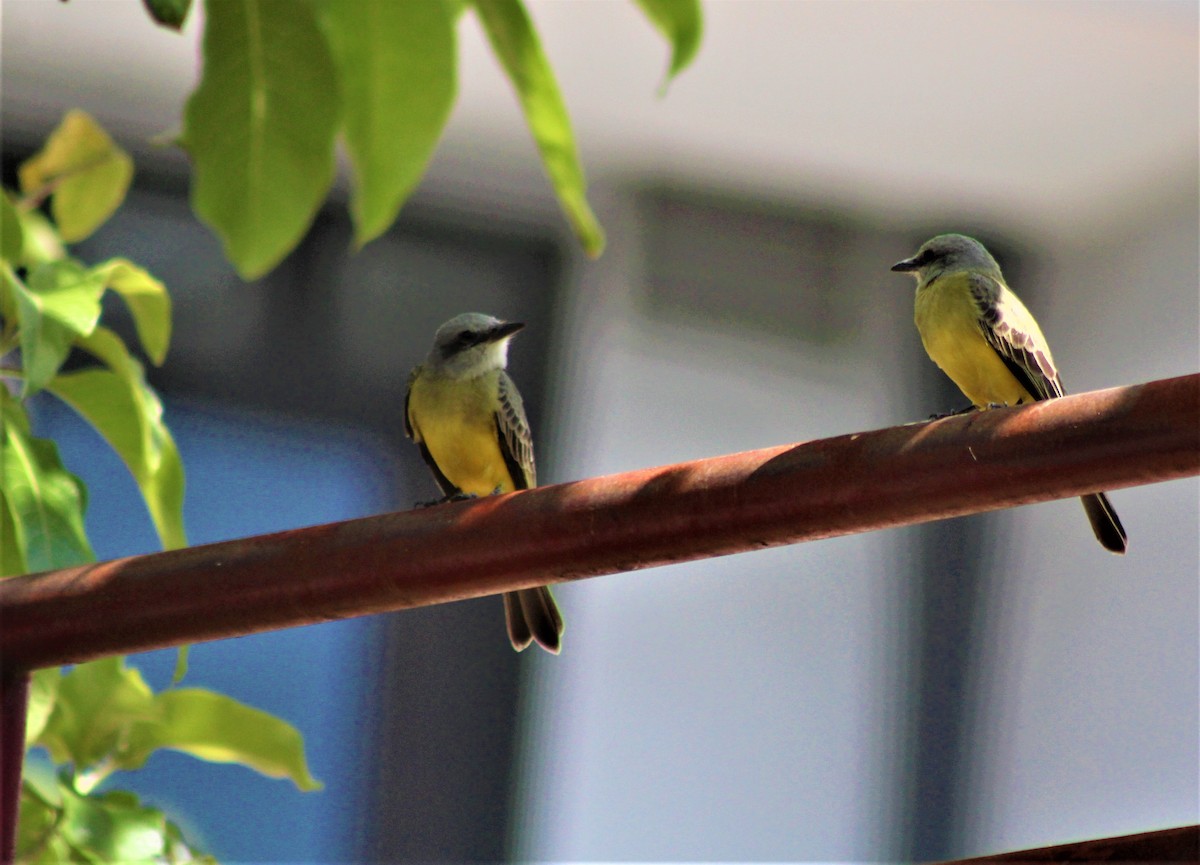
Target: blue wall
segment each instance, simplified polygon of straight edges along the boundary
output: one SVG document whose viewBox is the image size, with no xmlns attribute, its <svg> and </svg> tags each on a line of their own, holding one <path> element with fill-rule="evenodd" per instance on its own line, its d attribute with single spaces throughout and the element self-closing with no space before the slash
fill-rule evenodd
<svg viewBox="0 0 1200 865">
<path fill-rule="evenodd" d="M 372 681 L 374 620 L 357 619 L 193 646 L 185 685 L 210 687 L 279 716 L 298 727 L 304 735 L 311 771 L 326 787 L 319 793 L 300 793 L 290 782 L 265 778 L 241 766 L 210 764 L 176 752 L 157 753 L 140 772 L 114 775 L 107 787 L 132 789 L 179 821 L 190 838 L 224 862 L 352 860 L 364 807 L 360 780 L 369 766 L 368 709 Z M 369 515 L 395 508 L 395 467 L 384 443 L 344 427 L 167 400 L 166 417 L 179 446 L 187 474 L 185 517 L 190 543 L 199 544 Z M 48 398 L 36 402 L 37 434 L 57 440 L 65 466 L 82 477 L 89 490 L 87 530 L 100 560 L 153 551 L 160 547 L 145 508 L 126 469 L 104 442 L 67 408 Z M 174 649 L 132 656 L 155 690 L 167 686 L 176 660 Z"/>
</svg>

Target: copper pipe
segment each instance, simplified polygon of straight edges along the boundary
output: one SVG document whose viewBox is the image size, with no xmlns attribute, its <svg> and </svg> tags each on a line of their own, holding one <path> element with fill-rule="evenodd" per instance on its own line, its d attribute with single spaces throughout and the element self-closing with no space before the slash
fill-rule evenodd
<svg viewBox="0 0 1200 865">
<path fill-rule="evenodd" d="M 11 672 L 498 593 L 508 590 L 897 526 L 1200 474 L 1200 373 L 1138 385 L 1082 394 L 1019 408 L 997 410 L 568 483 L 504 495 L 0 580 L 0 655 Z"/>
<path fill-rule="evenodd" d="M 0 863 L 8 865 L 14 861 L 15 853 L 17 819 L 19 808 L 22 768 L 25 745 L 25 732 L 30 678 L 27 673 L 11 673 L 7 671 L 0 675 Z"/>
<path fill-rule="evenodd" d="M 948 862 L 943 865 L 988 865 L 992 863 L 1080 863 L 1088 862 L 1133 863 L 1200 862 L 1200 825 L 1188 826 L 1123 836 L 1089 840 L 1040 848 Z"/>
</svg>

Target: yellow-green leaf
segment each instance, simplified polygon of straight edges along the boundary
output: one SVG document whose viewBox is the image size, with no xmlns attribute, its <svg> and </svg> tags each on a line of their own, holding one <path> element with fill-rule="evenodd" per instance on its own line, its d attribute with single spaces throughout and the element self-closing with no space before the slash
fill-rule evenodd
<svg viewBox="0 0 1200 865">
<path fill-rule="evenodd" d="M 23 574 L 29 571 L 22 548 L 17 541 L 17 527 L 16 518 L 2 484 L 0 484 L 0 578 Z M 6 434 L 0 428 L 0 438 Z"/>
<path fill-rule="evenodd" d="M 24 377 L 22 396 L 27 397 L 41 389 L 57 372 L 66 358 L 75 338 L 89 334 L 95 329 L 101 310 L 100 299 L 103 292 L 103 282 L 72 259 L 37 265 L 30 273 L 28 283 L 24 283 L 6 267 L 4 274 L 5 290 L 15 298 L 20 331 Z"/>
<path fill-rule="evenodd" d="M 69 862 L 94 863 L 101 865 L 112 863 L 156 865 L 171 862 L 189 862 L 198 865 L 217 865 L 215 860 L 189 844 L 177 825 L 168 820 L 160 810 L 142 805 L 135 793 L 119 790 L 85 795 L 72 787 L 70 776 L 57 777 L 26 762 L 21 791 L 20 813 L 16 841 L 16 861 L 26 865 L 62 865 Z"/>
<path fill-rule="evenodd" d="M 57 779 L 51 774 L 33 769 L 30 762 L 26 761 L 24 767 L 16 842 L 16 861 L 25 865 L 60 865 L 71 860 L 69 847 L 58 835 L 56 829 L 62 803 L 62 796 Z"/>
<path fill-rule="evenodd" d="M 46 725 L 54 706 L 62 676 L 60 669 L 55 667 L 36 670 L 31 675 L 26 726 L 26 743 L 32 743 L 39 738 Z"/>
<path fill-rule="evenodd" d="M 70 243 L 86 238 L 108 219 L 124 199 L 133 176 L 133 161 L 85 111 L 69 111 L 40 152 L 21 165 L 18 179 L 24 194 L 36 197 L 52 192 L 51 212 L 63 240 Z"/>
<path fill-rule="evenodd" d="M 32 437 L 20 407 L 14 400 L 2 400 L 4 410 L 0 430 L 0 472 L 7 522 L 11 523 L 12 537 L 4 539 L 5 547 L 14 542 L 28 570 L 36 572 L 81 564 L 95 560 L 83 527 L 83 514 L 86 504 L 86 493 L 79 479 L 64 468 L 52 441 Z M 15 558 L 6 551 L 3 558 L 7 561 Z"/>
<path fill-rule="evenodd" d="M 636 0 L 637 4 L 663 36 L 672 44 L 672 56 L 662 87 L 664 91 L 668 83 L 693 60 L 699 48 L 703 30 L 703 19 L 699 0 Z"/>
<path fill-rule="evenodd" d="M 604 233 L 587 200 L 585 179 L 566 108 L 552 71 L 524 5 L 518 0 L 474 0 L 474 5 L 490 41 L 516 91 L 532 134 L 539 149 L 545 169 L 555 189 L 562 207 L 588 255 L 596 258 L 604 249 Z"/>
<path fill-rule="evenodd" d="M 167 861 L 167 829 L 165 815 L 159 810 L 142 806 L 134 794 L 123 791 L 115 791 L 99 795 L 83 796 L 63 787 L 63 814 L 57 830 L 75 853 L 87 861 L 102 863 L 154 863 Z"/>
<path fill-rule="evenodd" d="M 20 263 L 22 259 L 23 241 L 23 234 L 19 215 L 7 192 L 0 192 L 0 256 L 6 261 L 15 265 Z"/>
<path fill-rule="evenodd" d="M 400 3 L 395 0 L 325 0 L 317 7 L 332 50 L 344 106 L 344 136 L 355 176 L 350 208 L 355 224 L 356 241 L 360 246 L 382 234 L 395 219 L 400 208 L 422 176 L 445 126 L 456 95 L 456 44 L 452 6 L 439 0 Z"/>
<path fill-rule="evenodd" d="M 160 713 L 154 695 L 136 668 L 127 666 L 123 657 L 111 657 L 74 666 L 59 682 L 54 707 L 36 743 L 47 748 L 55 762 L 72 762 L 79 772 L 116 757 L 124 752 L 135 725 L 155 720 Z"/>
<path fill-rule="evenodd" d="M 87 336 L 92 332 L 98 322 L 101 310 L 100 300 L 104 290 L 103 278 L 90 272 L 75 260 L 67 259 L 62 261 L 40 265 L 32 269 L 29 278 L 28 287 L 35 297 L 39 314 L 63 324 L 72 333 L 81 336 Z M 23 350 L 28 351 L 29 345 L 23 342 Z"/>
<path fill-rule="evenodd" d="M 243 764 L 269 777 L 291 779 L 300 790 L 320 790 L 322 786 L 310 773 L 305 756 L 302 736 L 296 728 L 281 719 L 225 696 L 205 689 L 187 688 L 163 692 L 155 699 L 160 712 L 158 720 L 140 725 L 132 734 L 128 754 L 131 769 L 155 750 L 165 748 L 178 750 L 211 762 Z"/>
<path fill-rule="evenodd" d="M 62 260 L 67 257 L 66 249 L 57 231 L 47 218 L 38 210 L 30 210 L 19 213 L 23 236 L 22 256 L 19 264 L 30 267 L 49 262 Z"/>
<path fill-rule="evenodd" d="M 172 687 L 180 683 L 186 677 L 189 667 L 190 645 L 186 644 L 178 647 L 176 661 L 172 676 L 170 683 Z"/>
<path fill-rule="evenodd" d="M 14 509 L 16 504 L 6 491 L 9 481 L 3 465 L 4 452 L 0 450 L 0 578 L 28 573 L 24 547 L 18 536 L 18 515 Z M 20 434 L 29 437 L 30 433 L 28 419 L 19 401 L 0 382 L 0 447 L 6 448 L 8 434 L 6 423 L 12 423 Z"/>
<path fill-rule="evenodd" d="M 325 38 L 318 27 L 311 4 L 294 0 L 211 0 L 206 5 L 202 80 L 185 107 L 182 143 L 193 160 L 192 206 L 198 216 L 213 228 L 222 239 L 226 255 L 245 279 L 253 279 L 269 271 L 297 244 L 310 225 L 332 181 L 334 170 L 334 143 L 340 108 L 334 69 Z"/>
<path fill-rule="evenodd" d="M 177 448 L 169 430 L 163 422 L 161 402 L 145 380 L 142 366 L 130 354 L 119 337 L 103 326 L 98 326 L 92 335 L 79 341 L 78 345 L 105 363 L 110 369 L 90 369 L 59 375 L 47 385 L 47 390 L 63 400 L 95 427 L 126 464 L 139 487 L 164 548 L 171 549 L 187 546 L 182 517 L 184 490 L 184 472 Z"/>
<path fill-rule="evenodd" d="M 0 330 L 0 338 L 6 339 L 12 336 L 18 327 L 19 314 L 17 302 L 17 296 L 22 287 L 21 281 L 13 267 L 6 260 L 0 263 L 0 317 L 3 321 Z"/>
<path fill-rule="evenodd" d="M 142 268 L 122 258 L 107 261 L 92 268 L 92 273 L 102 280 L 103 285 L 117 292 L 123 299 L 131 311 L 139 339 L 148 356 L 155 365 L 161 365 L 168 350 L 171 333 L 171 301 L 164 284 Z"/>
</svg>

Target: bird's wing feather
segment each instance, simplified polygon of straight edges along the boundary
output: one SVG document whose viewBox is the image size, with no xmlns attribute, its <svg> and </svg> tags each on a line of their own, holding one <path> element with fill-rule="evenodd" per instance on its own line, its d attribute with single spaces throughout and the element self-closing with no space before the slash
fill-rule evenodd
<svg viewBox="0 0 1200 865">
<path fill-rule="evenodd" d="M 1017 297 L 1000 282 L 983 274 L 970 274 L 970 288 L 972 297 L 979 311 L 980 323 L 984 337 L 1027 391 L 1040 400 L 1063 396 L 1064 390 L 1045 339 L 1032 316 Z"/>
<path fill-rule="evenodd" d="M 413 369 L 408 376 L 404 404 L 404 427 L 406 436 L 415 441 L 417 440 L 409 414 L 409 403 L 413 384 L 422 367 L 418 366 Z"/>
<path fill-rule="evenodd" d="M 531 434 L 521 398 L 515 384 L 505 371 L 499 373 L 499 397 L 500 407 L 495 416 L 500 448 L 513 480 L 516 489 L 526 489 L 536 486 L 536 471 Z"/>
</svg>

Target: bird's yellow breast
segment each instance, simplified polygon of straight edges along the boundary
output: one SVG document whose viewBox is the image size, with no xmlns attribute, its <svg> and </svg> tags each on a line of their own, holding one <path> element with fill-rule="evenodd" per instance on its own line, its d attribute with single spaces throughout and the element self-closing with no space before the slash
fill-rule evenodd
<svg viewBox="0 0 1200 865">
<path fill-rule="evenodd" d="M 992 404 L 1011 405 L 1033 401 L 1033 397 L 1014 376 L 994 348 L 985 340 L 978 310 L 971 294 L 966 273 L 944 276 L 917 290 L 915 309 L 915 322 L 928 355 L 954 382 L 976 407 L 985 408 Z"/>
<path fill-rule="evenodd" d="M 498 370 L 476 378 L 465 380 L 427 374 L 416 376 L 409 393 L 408 416 L 415 440 L 424 443 L 441 473 L 463 493 L 485 496 L 497 491 L 511 492 L 515 487 L 500 449 L 495 414 L 498 404 Z"/>
</svg>

